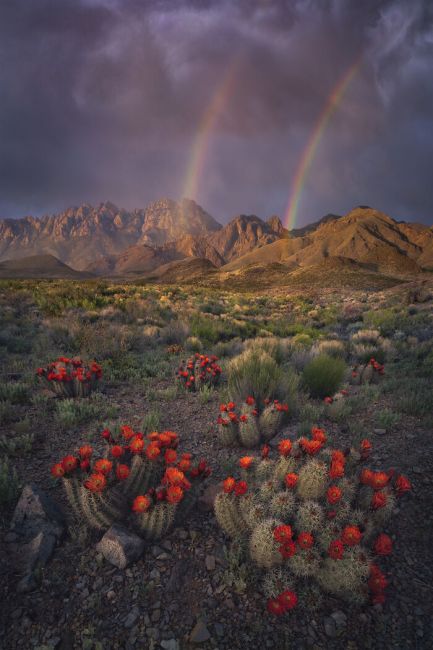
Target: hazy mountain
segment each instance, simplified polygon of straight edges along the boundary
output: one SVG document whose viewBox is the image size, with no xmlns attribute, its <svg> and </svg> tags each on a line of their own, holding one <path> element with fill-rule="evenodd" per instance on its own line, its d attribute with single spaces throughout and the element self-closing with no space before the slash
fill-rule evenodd
<svg viewBox="0 0 433 650">
<path fill-rule="evenodd" d="M 129 212 L 108 202 L 103 203 L 96 207 L 86 204 L 79 207 L 73 207 L 59 214 L 40 218 L 28 217 L 21 219 L 0 219 L 0 260 L 26 257 L 30 255 L 51 254 L 75 268 L 81 270 L 94 263 L 97 258 L 118 255 L 130 246 L 138 243 L 158 246 L 188 234 L 198 236 L 214 232 L 222 226 L 193 201 L 185 199 L 178 203 L 165 198 L 149 205 L 146 209 Z"/>
</svg>

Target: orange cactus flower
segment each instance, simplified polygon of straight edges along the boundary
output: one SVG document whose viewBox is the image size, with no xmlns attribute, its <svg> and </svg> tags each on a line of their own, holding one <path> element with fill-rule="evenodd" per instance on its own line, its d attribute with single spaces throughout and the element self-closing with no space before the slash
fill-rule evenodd
<svg viewBox="0 0 433 650">
<path fill-rule="evenodd" d="M 223 482 L 223 491 L 226 493 L 230 493 L 234 490 L 236 483 L 235 479 L 232 477 L 227 477 Z"/>
<path fill-rule="evenodd" d="M 316 440 L 320 442 L 324 443 L 327 441 L 327 437 L 325 432 L 323 429 L 316 427 L 312 427 L 311 432 L 313 440 Z"/>
<path fill-rule="evenodd" d="M 177 454 L 175 450 L 173 449 L 167 449 L 164 456 L 165 462 L 168 464 L 172 464 L 176 462 L 177 458 Z"/>
<path fill-rule="evenodd" d="M 372 450 L 372 446 L 371 442 L 367 439 L 363 439 L 360 444 L 360 448 L 362 452 L 369 452 Z"/>
<path fill-rule="evenodd" d="M 246 482 L 244 481 L 239 481 L 235 486 L 234 490 L 236 495 L 236 496 L 240 496 L 244 495 L 247 491 L 248 487 Z"/>
<path fill-rule="evenodd" d="M 374 472 L 370 483 L 371 487 L 376 490 L 380 490 L 386 486 L 389 480 L 389 475 L 384 472 Z"/>
<path fill-rule="evenodd" d="M 123 480 L 127 479 L 130 473 L 129 467 L 127 465 L 123 464 L 119 464 L 116 468 L 116 476 L 119 480 Z"/>
<path fill-rule="evenodd" d="M 331 458 L 332 462 L 338 462 L 343 464 L 343 466 L 346 462 L 346 458 L 344 453 L 340 450 L 334 450 L 332 453 Z"/>
<path fill-rule="evenodd" d="M 370 577 L 368 581 L 368 585 L 370 590 L 374 593 L 378 593 L 383 591 L 387 586 L 388 582 L 384 574 L 376 566 L 376 570 L 370 573 Z"/>
<path fill-rule="evenodd" d="M 255 404 L 255 400 L 254 397 L 250 396 L 248 396 L 245 401 L 246 404 L 250 406 L 254 405 Z"/>
<path fill-rule="evenodd" d="M 79 454 L 82 459 L 87 459 L 91 457 L 92 456 L 93 450 L 92 446 L 88 445 L 85 445 L 79 448 Z"/>
<path fill-rule="evenodd" d="M 120 427 L 120 430 L 124 438 L 127 440 L 131 439 L 134 435 L 134 431 L 133 430 L 130 426 L 126 425 L 124 425 Z"/>
<path fill-rule="evenodd" d="M 375 510 L 377 510 L 385 506 L 387 502 L 387 496 L 385 492 L 378 491 L 373 494 L 372 500 L 371 498 L 371 507 Z"/>
<path fill-rule="evenodd" d="M 249 469 L 251 466 L 254 460 L 254 457 L 249 456 L 245 456 L 241 458 L 240 457 L 239 464 L 242 469 Z"/>
<path fill-rule="evenodd" d="M 281 455 L 286 457 L 290 454 L 292 447 L 292 442 L 288 439 L 285 439 L 281 440 L 278 446 L 278 450 Z"/>
<path fill-rule="evenodd" d="M 262 447 L 261 451 L 261 455 L 262 459 L 264 459 L 268 458 L 270 451 L 270 446 L 266 444 Z"/>
<path fill-rule="evenodd" d="M 283 558 L 287 559 L 291 557 L 296 554 L 296 544 L 292 541 L 287 541 L 282 544 L 278 549 Z"/>
<path fill-rule="evenodd" d="M 397 491 L 397 496 L 400 496 L 406 492 L 411 490 L 412 487 L 410 482 L 405 476 L 401 475 L 396 479 L 395 483 L 395 487 Z"/>
<path fill-rule="evenodd" d="M 181 458 L 181 459 L 178 464 L 178 469 L 183 472 L 187 472 L 191 467 L 191 460 L 185 458 Z"/>
<path fill-rule="evenodd" d="M 345 475 L 344 474 L 345 470 L 344 464 L 338 461 L 332 461 L 330 466 L 329 475 L 331 479 L 335 479 L 340 478 Z"/>
<path fill-rule="evenodd" d="M 387 535 L 382 533 L 378 537 L 375 543 L 374 548 L 375 553 L 378 555 L 386 556 L 391 554 L 392 550 L 392 542 L 391 538 Z"/>
<path fill-rule="evenodd" d="M 84 486 L 92 492 L 99 493 L 103 491 L 106 485 L 106 476 L 102 473 L 98 472 L 91 475 L 88 480 L 84 481 Z"/>
<path fill-rule="evenodd" d="M 295 473 L 287 473 L 284 480 L 285 481 L 285 485 L 289 488 L 294 488 L 298 480 L 298 475 Z"/>
<path fill-rule="evenodd" d="M 138 495 L 134 500 L 132 507 L 133 512 L 143 513 L 148 511 L 152 504 L 152 503 L 151 499 L 147 496 L 143 495 Z"/>
<path fill-rule="evenodd" d="M 340 488 L 336 486 L 331 486 L 327 491 L 326 497 L 328 502 L 332 505 L 333 505 L 342 499 L 342 492 Z"/>
<path fill-rule="evenodd" d="M 168 487 L 166 495 L 166 500 L 170 503 L 175 504 L 179 503 L 182 499 L 184 495 L 183 489 L 178 485 L 172 485 Z"/>
<path fill-rule="evenodd" d="M 361 484 L 366 485 L 371 485 L 372 480 L 374 475 L 374 471 L 367 469 L 363 469 L 361 472 L 360 476 L 360 480 Z"/>
<path fill-rule="evenodd" d="M 341 538 L 344 544 L 348 546 L 354 546 L 360 543 L 362 536 L 362 534 L 358 527 L 349 525 L 344 528 Z"/>
<path fill-rule="evenodd" d="M 106 475 L 104 476 L 108 475 L 112 468 L 113 463 L 109 460 L 104 458 L 105 459 L 100 459 L 95 462 L 94 467 L 95 472 L 100 473 Z"/>
<path fill-rule="evenodd" d="M 155 441 L 159 440 L 159 433 L 154 431 L 148 434 L 147 438 L 152 441 Z"/>
<path fill-rule="evenodd" d="M 308 549 L 312 547 L 314 543 L 314 539 L 312 534 L 307 532 L 302 532 L 298 535 L 297 542 L 298 544 L 301 549 Z"/>
<path fill-rule="evenodd" d="M 51 473 L 55 478 L 59 478 L 65 475 L 65 470 L 62 464 L 63 463 L 56 463 L 51 469 Z"/>
<path fill-rule="evenodd" d="M 68 473 L 73 471 L 77 468 L 78 464 L 78 460 L 75 456 L 71 455 L 67 455 L 62 459 L 61 463 L 65 473 Z"/>
<path fill-rule="evenodd" d="M 298 599 L 296 594 L 290 590 L 286 590 L 278 596 L 278 600 L 283 607 L 286 612 L 292 609 L 297 605 Z"/>
<path fill-rule="evenodd" d="M 153 460 L 157 458 L 161 453 L 161 451 L 158 445 L 154 443 L 150 443 L 152 444 L 149 444 L 145 451 L 145 455 L 149 460 Z"/>
</svg>

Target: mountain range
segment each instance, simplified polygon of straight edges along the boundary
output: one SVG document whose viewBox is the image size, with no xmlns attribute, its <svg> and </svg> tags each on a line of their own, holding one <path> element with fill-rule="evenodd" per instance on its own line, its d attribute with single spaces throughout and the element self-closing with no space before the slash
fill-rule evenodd
<svg viewBox="0 0 433 650">
<path fill-rule="evenodd" d="M 216 270 L 225 277 L 254 269 L 255 275 L 262 267 L 273 265 L 288 273 L 315 266 L 330 259 L 349 262 L 361 270 L 395 276 L 410 275 L 433 269 L 433 228 L 425 225 L 397 221 L 377 210 L 362 205 L 343 216 L 329 214 L 312 224 L 292 231 L 286 230 L 276 215 L 265 221 L 254 215 L 239 215 L 223 226 L 194 201 L 187 199 L 177 202 L 162 198 L 143 209 L 128 211 L 107 202 L 96 207 L 85 204 L 51 216 L 0 220 L 0 277 L 30 276 L 37 277 L 84 277 L 91 276 L 175 278 L 177 267 L 182 277 L 189 272 L 205 274 Z"/>
</svg>

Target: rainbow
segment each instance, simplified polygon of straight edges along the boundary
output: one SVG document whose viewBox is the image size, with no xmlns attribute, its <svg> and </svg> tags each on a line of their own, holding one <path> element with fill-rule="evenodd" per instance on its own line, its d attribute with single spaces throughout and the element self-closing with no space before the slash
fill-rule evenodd
<svg viewBox="0 0 433 650">
<path fill-rule="evenodd" d="M 288 230 L 293 229 L 295 227 L 300 200 L 307 175 L 313 162 L 318 147 L 330 119 L 340 103 L 350 83 L 358 71 L 361 64 L 361 59 L 359 56 L 339 80 L 328 97 L 325 105 L 311 133 L 296 170 L 295 176 L 292 185 L 289 202 L 283 219 L 283 223 Z"/>
<path fill-rule="evenodd" d="M 204 113 L 199 126 L 192 148 L 188 167 L 181 195 L 188 198 L 197 199 L 199 183 L 203 170 L 204 170 L 212 134 L 217 121 L 230 97 L 234 88 L 237 75 L 241 62 L 242 57 L 238 56 L 232 62 L 215 91 L 208 107 Z"/>
</svg>

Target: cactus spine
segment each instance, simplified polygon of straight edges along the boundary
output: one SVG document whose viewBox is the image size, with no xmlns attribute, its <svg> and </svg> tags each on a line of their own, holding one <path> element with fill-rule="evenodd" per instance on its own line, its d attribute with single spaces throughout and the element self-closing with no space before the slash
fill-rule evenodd
<svg viewBox="0 0 433 650">
<path fill-rule="evenodd" d="M 137 525 L 140 532 L 146 539 L 153 540 L 159 539 L 166 534 L 174 523 L 176 505 L 164 502 L 162 502 L 157 504 L 147 512 L 141 513 L 137 519 Z"/>
<path fill-rule="evenodd" d="M 282 556 L 278 549 L 280 544 L 274 539 L 273 532 L 276 527 L 283 523 L 279 520 L 270 518 L 263 521 L 255 528 L 251 536 L 249 548 L 252 559 L 256 562 L 259 567 L 268 568 L 282 564 Z"/>
</svg>

